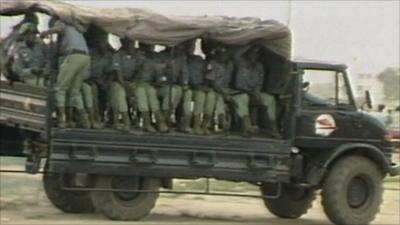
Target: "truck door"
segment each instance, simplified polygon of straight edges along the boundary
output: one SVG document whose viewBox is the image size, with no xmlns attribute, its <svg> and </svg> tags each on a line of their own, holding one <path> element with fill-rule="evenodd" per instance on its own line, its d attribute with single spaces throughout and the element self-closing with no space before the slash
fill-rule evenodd
<svg viewBox="0 0 400 225">
<path fill-rule="evenodd" d="M 320 148 L 322 147 L 331 148 L 355 138 L 359 128 L 360 115 L 356 113 L 356 108 L 347 77 L 345 71 L 332 70 L 310 69 L 304 69 L 301 81 L 302 85 L 300 90 L 301 96 L 301 105 L 300 114 L 297 119 L 296 136 L 296 144 L 299 146 Z"/>
</svg>

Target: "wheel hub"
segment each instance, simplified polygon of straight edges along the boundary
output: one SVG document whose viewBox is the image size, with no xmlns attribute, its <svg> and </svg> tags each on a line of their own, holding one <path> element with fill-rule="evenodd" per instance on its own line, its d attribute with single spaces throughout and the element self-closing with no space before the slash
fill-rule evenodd
<svg viewBox="0 0 400 225">
<path fill-rule="evenodd" d="M 121 189 L 136 190 L 140 189 L 140 179 L 138 178 L 124 177 L 114 177 L 112 180 L 112 188 L 115 189 Z M 123 201 L 129 201 L 134 199 L 138 197 L 139 193 L 137 192 L 125 192 L 119 191 L 121 192 L 113 192 L 115 196 L 119 199 Z"/>
<path fill-rule="evenodd" d="M 367 181 L 361 177 L 355 177 L 350 181 L 347 193 L 348 197 L 348 203 L 351 208 L 358 208 L 365 204 L 368 198 L 369 194 L 369 186 Z"/>
</svg>

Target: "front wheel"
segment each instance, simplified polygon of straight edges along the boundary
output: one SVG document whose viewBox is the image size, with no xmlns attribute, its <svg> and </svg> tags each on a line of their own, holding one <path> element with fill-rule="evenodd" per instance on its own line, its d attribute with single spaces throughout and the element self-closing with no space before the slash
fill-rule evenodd
<svg viewBox="0 0 400 225">
<path fill-rule="evenodd" d="M 315 190 L 308 188 L 295 187 L 290 185 L 282 184 L 281 190 L 281 194 L 278 198 L 274 199 L 270 198 L 264 198 L 264 203 L 268 210 L 277 217 L 289 219 L 295 219 L 307 213 L 308 209 L 312 207 L 312 203 L 315 198 Z M 261 191 L 263 195 L 267 195 L 268 190 L 274 188 L 269 184 L 263 184 L 261 187 Z"/>
<path fill-rule="evenodd" d="M 157 192 L 160 186 L 160 179 L 155 178 L 120 176 L 98 176 L 95 183 L 95 187 L 101 189 L 116 189 L 133 190 L 154 191 L 154 193 L 113 191 L 93 191 L 91 194 L 91 198 L 95 206 L 108 218 L 114 220 L 138 220 L 148 215 L 154 207 L 159 194 Z"/>
<path fill-rule="evenodd" d="M 368 224 L 374 219 L 376 214 L 379 212 L 379 208 L 382 201 L 382 193 L 383 195 L 382 183 L 383 175 L 375 163 L 365 157 L 357 156 L 352 156 L 341 159 L 330 168 L 330 169 L 324 182 L 322 190 L 322 204 L 325 212 L 328 217 L 333 223 L 346 225 L 349 224 Z"/>
</svg>

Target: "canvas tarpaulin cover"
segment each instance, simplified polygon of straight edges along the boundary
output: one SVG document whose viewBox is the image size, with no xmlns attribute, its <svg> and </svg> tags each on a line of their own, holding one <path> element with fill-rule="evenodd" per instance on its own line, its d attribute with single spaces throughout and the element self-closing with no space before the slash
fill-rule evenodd
<svg viewBox="0 0 400 225">
<path fill-rule="evenodd" d="M 159 14 L 149 10 L 137 8 L 96 8 L 74 5 L 62 1 L 50 0 L 2 0 L 0 4 L 0 15 L 16 15 L 34 11 L 40 12 L 51 15 L 56 15 L 65 22 L 72 24 L 79 24 L 86 29 L 91 25 L 97 26 L 105 31 L 121 37 L 127 37 L 133 40 L 138 40 L 150 44 L 157 44 L 173 46 L 190 39 L 204 37 L 229 45 L 244 45 L 255 42 L 260 44 L 271 52 L 271 57 L 282 62 L 289 61 L 291 53 L 291 38 L 290 31 L 285 25 L 273 20 L 263 20 L 256 18 L 237 18 L 221 16 L 168 16 Z M 287 76 L 281 74 L 280 77 L 268 78 L 276 84 L 268 88 L 270 92 L 279 93 L 288 79 L 281 79 Z M 274 68 L 281 73 L 281 69 Z"/>
</svg>

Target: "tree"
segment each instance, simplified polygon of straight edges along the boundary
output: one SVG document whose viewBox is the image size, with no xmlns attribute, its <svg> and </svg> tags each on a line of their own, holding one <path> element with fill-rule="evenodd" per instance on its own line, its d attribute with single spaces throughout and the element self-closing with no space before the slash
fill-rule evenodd
<svg viewBox="0 0 400 225">
<path fill-rule="evenodd" d="M 395 100 L 400 99 L 400 68 L 386 68 L 384 71 L 378 74 L 378 80 L 383 83 L 384 94 L 387 100 Z"/>
</svg>

